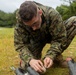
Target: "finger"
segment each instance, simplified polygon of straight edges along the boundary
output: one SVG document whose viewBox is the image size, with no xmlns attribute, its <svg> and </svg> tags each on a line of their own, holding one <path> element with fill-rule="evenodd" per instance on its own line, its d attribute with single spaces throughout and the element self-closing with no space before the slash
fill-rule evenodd
<svg viewBox="0 0 76 75">
<path fill-rule="evenodd" d="M 51 61 L 50 61 L 46 64 L 48 64 L 47 67 L 48 68 L 50 68 L 52 66 L 53 62 Z"/>
<path fill-rule="evenodd" d="M 37 64 L 34 66 L 36 71 L 39 72 L 43 72 L 41 66 L 38 64 Z"/>
<path fill-rule="evenodd" d="M 43 66 L 43 64 L 39 59 L 38 63 L 39 63 L 42 68 Z"/>
<path fill-rule="evenodd" d="M 45 68 L 48 68 L 49 62 L 50 64 L 50 59 L 45 59 L 44 63 L 45 61 Z"/>
<path fill-rule="evenodd" d="M 52 64 L 50 63 L 52 62 L 48 63 L 47 68 L 50 68 Z"/>
<path fill-rule="evenodd" d="M 38 72 L 38 69 L 35 67 L 33 67 L 34 70 Z"/>
<path fill-rule="evenodd" d="M 46 62 L 46 67 L 47 69 L 50 64 L 50 61 L 48 59 Z"/>
<path fill-rule="evenodd" d="M 44 62 L 44 66 L 46 69 L 47 65 L 47 60 L 45 58 Z"/>
<path fill-rule="evenodd" d="M 41 71 L 41 72 L 45 71 L 43 70 L 43 66 L 41 66 L 38 62 L 37 66 Z"/>
</svg>

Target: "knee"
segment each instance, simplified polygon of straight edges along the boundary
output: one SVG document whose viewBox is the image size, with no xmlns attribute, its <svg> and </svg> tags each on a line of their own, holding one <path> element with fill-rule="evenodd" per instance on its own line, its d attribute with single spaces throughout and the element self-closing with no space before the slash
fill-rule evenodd
<svg viewBox="0 0 76 75">
<path fill-rule="evenodd" d="M 76 18 L 76 16 L 72 16 L 71 18 Z"/>
<path fill-rule="evenodd" d="M 70 20 L 74 22 L 75 20 L 76 22 L 76 16 L 72 16 L 71 18 L 70 16 Z"/>
<path fill-rule="evenodd" d="M 72 16 L 72 18 L 71 16 L 69 20 L 70 22 L 73 26 L 76 26 L 76 16 Z"/>
</svg>

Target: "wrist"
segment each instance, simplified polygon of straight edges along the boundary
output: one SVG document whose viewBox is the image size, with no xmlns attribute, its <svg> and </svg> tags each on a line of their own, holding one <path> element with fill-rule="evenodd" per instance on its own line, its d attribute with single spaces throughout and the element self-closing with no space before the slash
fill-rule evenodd
<svg viewBox="0 0 76 75">
<path fill-rule="evenodd" d="M 30 66 L 31 61 L 36 59 L 32 58 L 31 58 L 28 63 Z"/>
</svg>

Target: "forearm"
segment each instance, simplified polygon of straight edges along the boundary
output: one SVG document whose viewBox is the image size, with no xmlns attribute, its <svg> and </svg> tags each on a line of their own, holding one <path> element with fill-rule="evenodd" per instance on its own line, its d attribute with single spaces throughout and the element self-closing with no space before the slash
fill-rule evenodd
<svg viewBox="0 0 76 75">
<path fill-rule="evenodd" d="M 60 55 L 63 51 L 62 47 L 63 45 L 62 44 L 57 42 L 53 42 L 51 45 L 51 46 L 47 51 L 45 57 L 49 57 L 54 60 L 56 57 L 56 56 Z"/>
<path fill-rule="evenodd" d="M 50 44 L 51 44 L 51 46 L 48 51 L 47 50 L 46 56 L 48 56 L 54 60 L 56 56 L 60 55 L 64 50 L 64 48 L 66 45 L 67 40 L 65 27 L 64 27 L 62 23 L 60 24 L 59 24 L 52 29 L 54 30 L 50 29 L 50 33 L 52 36 L 52 40 Z M 61 24 L 62 24 L 62 25 L 61 26 Z"/>
<path fill-rule="evenodd" d="M 20 58 L 25 62 L 27 62 L 33 57 L 28 47 L 30 42 L 29 41 L 27 37 L 28 35 L 26 31 L 24 29 L 17 25 L 14 31 L 14 42 L 15 50 L 19 52 Z"/>
<path fill-rule="evenodd" d="M 66 37 L 64 37 L 60 39 L 55 40 L 57 41 L 52 41 L 51 43 L 51 47 L 48 49 L 46 54 L 45 57 L 49 57 L 53 60 L 64 51 L 64 47 L 66 46 L 66 39 L 67 41 Z"/>
<path fill-rule="evenodd" d="M 15 48 L 17 52 L 19 52 L 20 57 L 24 62 L 28 63 L 30 60 L 31 58 L 32 60 L 33 56 L 29 50 L 27 46 L 17 45 L 15 45 Z"/>
</svg>

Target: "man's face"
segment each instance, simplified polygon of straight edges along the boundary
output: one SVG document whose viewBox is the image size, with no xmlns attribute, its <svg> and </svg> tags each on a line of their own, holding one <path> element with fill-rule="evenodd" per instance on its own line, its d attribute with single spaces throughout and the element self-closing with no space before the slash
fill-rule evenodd
<svg viewBox="0 0 76 75">
<path fill-rule="evenodd" d="M 24 24 L 32 28 L 34 31 L 40 28 L 41 26 L 42 19 L 41 18 L 42 13 L 41 10 L 38 10 L 37 15 L 32 18 L 33 19 L 27 22 L 24 22 Z"/>
</svg>

